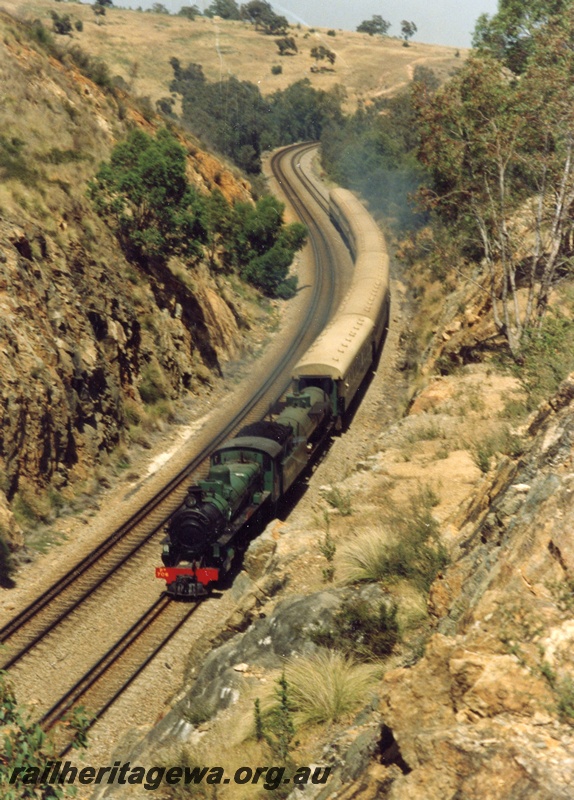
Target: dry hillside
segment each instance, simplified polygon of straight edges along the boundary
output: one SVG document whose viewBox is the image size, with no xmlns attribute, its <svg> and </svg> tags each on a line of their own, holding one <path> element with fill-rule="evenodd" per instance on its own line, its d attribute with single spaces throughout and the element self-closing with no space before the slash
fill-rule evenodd
<svg viewBox="0 0 574 800">
<path fill-rule="evenodd" d="M 258 84 L 263 94 L 271 93 L 303 78 L 309 78 L 315 87 L 327 90 L 338 84 L 346 88 L 350 108 L 359 100 L 394 91 L 408 82 L 416 65 L 431 67 L 442 80 L 460 64 L 460 57 L 454 48 L 412 42 L 405 48 L 400 40 L 338 30 L 335 36 L 328 36 L 326 29 L 291 28 L 289 35 L 295 37 L 299 52 L 293 56 L 279 57 L 274 37 L 255 32 L 248 23 L 198 17 L 194 22 L 180 17 L 112 8 L 107 11 L 103 24 L 97 24 L 91 5 L 76 3 L 63 4 L 54 0 L 6 0 L 3 5 L 8 10 L 27 19 L 41 19 L 49 30 L 52 26 L 50 11 L 70 14 L 72 20 L 82 20 L 84 31 L 73 33 L 73 41 L 90 53 L 102 57 L 109 66 L 111 74 L 121 76 L 137 95 L 148 96 L 154 101 L 169 94 L 168 85 L 173 76 L 169 61 L 175 55 L 184 65 L 191 61 L 201 64 L 208 79 L 219 80 L 229 74 Z M 337 57 L 333 69 L 312 74 L 309 69 L 314 63 L 309 51 L 318 44 L 322 44 L 335 52 Z M 283 70 L 278 76 L 271 73 L 272 65 L 281 65 Z"/>
<path fill-rule="evenodd" d="M 74 492 L 83 489 L 89 497 L 126 460 L 123 446 L 131 440 L 145 447 L 167 421 L 178 415 L 172 402 L 183 395 L 193 396 L 228 359 L 241 353 L 243 334 L 261 313 L 256 303 L 248 304 L 201 265 L 192 273 L 173 258 L 164 274 L 152 274 L 126 261 L 111 229 L 97 216 L 86 194 L 87 184 L 115 145 L 135 125 L 153 133 L 154 125 L 146 122 L 128 100 L 102 90 L 67 58 L 57 59 L 47 53 L 26 28 L 4 12 L 0 14 L 2 102 L 0 113 L 0 305 L 3 313 L 0 334 L 1 412 L 0 489 L 1 531 L 10 542 L 21 541 L 21 526 L 37 530 L 73 501 Z M 188 177 L 202 193 L 216 184 L 229 199 L 250 199 L 249 183 L 193 144 L 182 139 L 188 150 Z"/>
</svg>

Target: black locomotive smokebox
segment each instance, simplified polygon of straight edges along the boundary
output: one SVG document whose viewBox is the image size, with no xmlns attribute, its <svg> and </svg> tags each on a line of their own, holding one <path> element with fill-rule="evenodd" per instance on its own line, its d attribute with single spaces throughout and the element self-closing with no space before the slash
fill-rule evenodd
<svg viewBox="0 0 574 800">
<path fill-rule="evenodd" d="M 221 512 L 209 502 L 196 508 L 184 508 L 177 512 L 172 519 L 169 528 L 170 537 L 172 542 L 185 553 L 189 551 L 199 554 L 209 545 L 218 539 L 225 525 L 225 520 Z"/>
</svg>

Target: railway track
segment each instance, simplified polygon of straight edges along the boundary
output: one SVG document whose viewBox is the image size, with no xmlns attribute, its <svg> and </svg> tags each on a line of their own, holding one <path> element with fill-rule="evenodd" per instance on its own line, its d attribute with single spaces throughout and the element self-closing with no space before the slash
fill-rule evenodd
<svg viewBox="0 0 574 800">
<path fill-rule="evenodd" d="M 315 145 L 289 147 L 273 159 L 273 169 L 288 198 L 310 230 L 318 273 L 309 302 L 306 319 L 287 354 L 252 396 L 223 428 L 160 493 L 116 529 L 110 537 L 0 631 L 0 641 L 6 645 L 3 668 L 9 668 L 15 665 L 55 630 L 62 621 L 75 611 L 123 565 L 135 556 L 161 529 L 173 510 L 181 503 L 191 476 L 198 471 L 211 450 L 228 437 L 245 421 L 262 417 L 271 404 L 284 390 L 291 362 L 316 336 L 330 316 L 333 294 L 332 282 L 326 276 L 329 247 L 323 232 L 292 188 L 283 165 L 284 158 L 294 162 Z M 79 703 L 90 708 L 96 721 L 190 616 L 194 608 L 171 603 L 163 598 L 151 606 L 44 715 L 41 723 L 48 729 Z M 325 210 L 324 198 L 299 170 L 299 179 Z"/>
<path fill-rule="evenodd" d="M 120 640 L 115 643 L 39 720 L 44 731 L 50 731 L 77 706 L 91 710 L 90 728 L 157 655 L 171 638 L 192 615 L 198 604 L 181 604 L 172 602 L 167 596 L 161 595 L 154 604 L 145 611 Z M 58 731 L 57 742 L 60 757 L 66 754 L 72 747 L 73 731 Z"/>
</svg>

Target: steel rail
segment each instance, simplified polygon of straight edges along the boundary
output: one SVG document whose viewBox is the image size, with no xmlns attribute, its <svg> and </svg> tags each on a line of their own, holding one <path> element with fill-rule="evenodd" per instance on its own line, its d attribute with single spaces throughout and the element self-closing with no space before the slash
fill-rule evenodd
<svg viewBox="0 0 574 800">
<path fill-rule="evenodd" d="M 293 354 L 304 342 L 307 327 L 314 321 L 312 328 L 320 330 L 326 321 L 332 302 L 332 286 L 329 293 L 328 308 L 316 318 L 317 306 L 321 296 L 324 277 L 322 263 L 325 259 L 320 249 L 326 247 L 324 235 L 291 188 L 281 162 L 287 156 L 292 162 L 315 144 L 305 144 L 288 147 L 272 158 L 272 168 L 297 212 L 312 232 L 311 240 L 318 266 L 318 271 L 306 317 L 306 324 L 301 327 L 290 350 L 278 363 L 275 368 L 250 399 L 233 417 L 219 434 L 157 494 L 119 527 L 104 541 L 38 598 L 0 630 L 0 642 L 7 643 L 23 631 L 45 610 L 53 609 L 48 621 L 41 624 L 39 630 L 34 630 L 16 652 L 9 655 L 2 666 L 6 670 L 19 660 L 112 575 L 116 569 L 130 559 L 160 529 L 182 500 L 178 497 L 168 509 L 161 512 L 161 519 L 152 526 L 152 530 L 139 535 L 135 544 L 127 543 L 129 551 L 109 560 L 113 563 L 101 567 L 103 559 L 127 539 L 137 525 L 144 521 L 199 468 L 211 451 L 231 434 L 269 391 L 291 360 Z M 82 587 L 79 580 L 95 567 L 100 566 L 100 574 Z M 77 589 L 77 597 L 63 595 L 71 587 Z M 55 601 L 64 596 L 64 608 L 56 608 Z"/>
</svg>

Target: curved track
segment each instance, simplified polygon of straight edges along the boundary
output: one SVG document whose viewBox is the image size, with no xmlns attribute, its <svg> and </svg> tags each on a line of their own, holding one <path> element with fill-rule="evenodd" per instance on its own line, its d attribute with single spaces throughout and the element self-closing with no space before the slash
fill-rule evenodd
<svg viewBox="0 0 574 800">
<path fill-rule="evenodd" d="M 157 533 L 184 496 L 190 476 L 199 469 L 210 451 L 248 420 L 262 417 L 271 404 L 279 397 L 288 382 L 293 362 L 323 328 L 332 311 L 334 289 L 331 249 L 327 238 L 293 187 L 285 165 L 286 159 L 304 187 L 323 206 L 324 198 L 293 164 L 315 144 L 307 144 L 287 148 L 272 159 L 272 168 L 288 198 L 309 229 L 317 270 L 304 322 L 284 356 L 272 372 L 228 423 L 160 493 L 123 524 L 91 554 L 68 572 L 62 579 L 16 617 L 0 631 L 0 640 L 8 646 L 4 669 L 13 666 L 40 642 L 45 640 L 54 629 L 127 562 Z M 162 599 L 144 612 L 136 623 L 98 659 L 95 663 L 44 716 L 43 723 L 48 729 L 78 702 L 89 705 L 97 719 L 193 612 L 193 608 L 167 603 Z"/>
<path fill-rule="evenodd" d="M 8 648 L 1 668 L 8 669 L 111 576 L 116 569 L 127 561 L 158 531 L 181 502 L 190 476 L 200 468 L 210 452 L 250 418 L 259 418 L 280 395 L 288 381 L 289 368 L 299 349 L 323 327 L 331 310 L 333 289 L 329 277 L 324 277 L 328 266 L 327 246 L 324 236 L 291 187 L 283 161 L 286 157 L 292 162 L 315 144 L 287 148 L 274 156 L 272 160 L 273 170 L 297 211 L 310 230 L 317 272 L 307 312 L 299 331 L 272 372 L 211 442 L 148 503 L 116 529 L 108 538 L 57 582 L 0 630 L 0 642 Z"/>
</svg>

